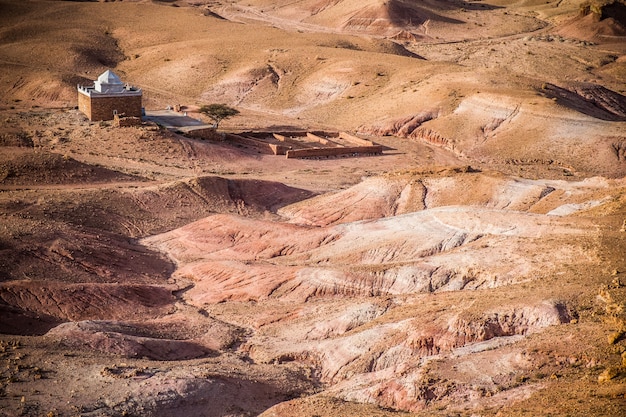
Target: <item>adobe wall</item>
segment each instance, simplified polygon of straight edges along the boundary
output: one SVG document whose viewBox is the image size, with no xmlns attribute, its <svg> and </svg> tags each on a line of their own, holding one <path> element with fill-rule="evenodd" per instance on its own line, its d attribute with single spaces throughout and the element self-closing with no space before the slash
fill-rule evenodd
<svg viewBox="0 0 626 417">
<path fill-rule="evenodd" d="M 265 153 L 270 153 L 276 155 L 285 155 L 291 147 L 288 146 L 275 144 L 271 144 L 263 141 L 252 138 L 244 137 L 239 135 L 231 134 L 227 133 L 225 136 L 230 142 L 243 144 L 244 145 L 253 147 Z"/>
<path fill-rule="evenodd" d="M 261 141 L 233 134 L 226 133 L 226 139 L 231 142 L 253 147 L 265 153 L 274 153 L 273 149 L 268 144 Z"/>
<path fill-rule="evenodd" d="M 373 146 L 374 144 L 372 141 L 365 139 L 349 134 L 345 132 L 340 132 L 339 136 L 340 138 L 359 146 Z"/>
<path fill-rule="evenodd" d="M 115 114 L 117 115 L 114 115 L 114 122 L 113 122 L 115 127 L 128 127 L 139 126 L 143 123 L 140 117 L 120 117 L 119 114 Z"/>
<path fill-rule="evenodd" d="M 279 141 L 283 142 L 295 139 L 300 141 L 319 142 L 319 137 L 338 137 L 338 132 L 313 131 L 309 132 L 305 131 L 281 131 L 283 132 L 275 133 L 277 132 L 272 133 L 273 137 Z M 310 135 L 315 136 L 311 139 Z"/>
<path fill-rule="evenodd" d="M 333 148 L 315 148 L 291 150 L 286 151 L 286 157 L 289 158 L 324 157 L 350 155 L 357 154 L 361 155 L 376 154 L 382 154 L 383 149 L 381 145 L 376 145 L 372 146 L 347 147 Z"/>
<path fill-rule="evenodd" d="M 91 96 L 91 108 L 89 113 L 86 113 L 91 121 L 110 120 L 114 119 L 114 110 L 116 110 L 118 114 L 128 117 L 142 117 L 142 98 L 139 94 L 134 96 L 108 97 L 103 97 Z M 80 101 L 80 96 L 84 96 L 83 94 L 79 94 L 79 103 Z M 89 96 L 85 98 L 89 101 Z"/>
<path fill-rule="evenodd" d="M 334 135 L 354 144 L 358 144 L 358 146 L 341 146 L 340 144 L 325 138 L 320 135 L 329 135 L 325 132 L 316 132 L 272 133 L 273 137 L 281 143 L 273 144 L 260 139 L 254 138 L 260 133 L 246 132 L 243 136 L 229 133 L 225 134 L 226 139 L 231 142 L 253 147 L 264 153 L 272 153 L 275 155 L 286 155 L 287 158 L 304 158 L 327 157 L 357 155 L 379 155 L 383 153 L 383 146 L 375 144 L 369 140 L 363 139 L 344 133 Z M 295 136 L 300 140 L 294 141 L 291 137 Z M 262 133 L 264 136 L 268 133 Z M 325 145 L 325 147 L 318 146 Z"/>
<path fill-rule="evenodd" d="M 225 140 L 221 133 L 217 132 L 215 128 L 210 127 L 210 128 L 189 129 L 183 133 L 189 137 L 207 140 L 220 141 Z"/>
<path fill-rule="evenodd" d="M 86 95 L 79 92 L 78 95 L 78 109 L 83 113 L 91 120 L 92 120 L 91 113 L 91 101 L 90 97 Z"/>
<path fill-rule="evenodd" d="M 286 154 L 291 148 L 291 146 L 283 145 L 269 144 L 270 148 L 273 151 L 274 155 L 286 155 Z"/>
<path fill-rule="evenodd" d="M 340 146 L 339 144 L 333 141 L 314 134 L 312 133 L 307 133 L 307 138 L 314 142 L 320 143 L 320 144 L 328 146 Z"/>
</svg>

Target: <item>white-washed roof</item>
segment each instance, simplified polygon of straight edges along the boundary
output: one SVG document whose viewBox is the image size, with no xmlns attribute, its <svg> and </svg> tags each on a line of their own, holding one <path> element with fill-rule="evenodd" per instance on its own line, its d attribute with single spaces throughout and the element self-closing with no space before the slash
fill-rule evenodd
<svg viewBox="0 0 626 417">
<path fill-rule="evenodd" d="M 124 90 L 124 84 L 121 80 L 115 73 L 110 70 L 106 70 L 105 72 L 100 75 L 95 83 L 94 83 L 96 91 L 103 93 L 109 92 L 110 93 L 116 92 L 120 92 Z"/>
</svg>

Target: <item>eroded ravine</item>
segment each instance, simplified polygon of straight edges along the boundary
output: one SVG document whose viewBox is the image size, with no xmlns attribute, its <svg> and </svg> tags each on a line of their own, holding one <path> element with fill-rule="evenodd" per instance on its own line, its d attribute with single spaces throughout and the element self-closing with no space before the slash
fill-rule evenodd
<svg viewBox="0 0 626 417">
<path fill-rule="evenodd" d="M 453 170 L 437 174 L 415 174 L 385 178 L 371 178 L 343 192 L 319 196 L 279 210 L 282 215 L 290 215 L 289 223 L 253 220 L 221 215 L 209 217 L 174 231 L 145 239 L 143 243 L 167 253 L 179 266 L 173 276 L 190 280 L 194 284 L 183 296 L 186 302 L 251 331 L 239 349 L 257 363 L 309 366 L 330 394 L 348 400 L 413 411 L 422 410 L 430 400 L 413 389 L 424 382 L 424 365 L 433 360 L 446 360 L 515 344 L 547 327 L 569 323 L 578 315 L 572 304 L 540 293 L 504 302 L 481 302 L 479 306 L 451 301 L 468 291 L 494 294 L 560 273 L 560 265 L 595 264 L 599 257 L 597 226 L 587 218 L 555 215 L 571 201 L 584 202 L 610 193 L 603 180 L 578 184 L 553 181 L 530 181 Z M 404 214 L 395 215 L 403 188 L 426 185 L 428 203 Z M 447 300 L 445 310 L 435 304 L 429 309 L 422 305 L 434 292 Z M 229 302 L 237 309 L 251 302 L 259 305 L 250 311 L 229 315 Z M 336 214 L 343 211 L 367 220 L 342 223 Z M 519 372 L 528 368 L 525 362 L 512 361 L 507 372 Z"/>
</svg>

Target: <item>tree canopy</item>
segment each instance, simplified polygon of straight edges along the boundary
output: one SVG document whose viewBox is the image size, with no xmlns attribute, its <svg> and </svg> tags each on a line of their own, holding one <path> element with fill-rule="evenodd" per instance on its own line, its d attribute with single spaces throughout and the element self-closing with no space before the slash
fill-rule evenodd
<svg viewBox="0 0 626 417">
<path fill-rule="evenodd" d="M 214 123 L 214 128 L 218 128 L 221 121 L 237 115 L 240 113 L 237 109 L 231 107 L 224 104 L 212 104 L 208 105 L 204 105 L 198 110 L 202 113 L 208 116 Z"/>
</svg>

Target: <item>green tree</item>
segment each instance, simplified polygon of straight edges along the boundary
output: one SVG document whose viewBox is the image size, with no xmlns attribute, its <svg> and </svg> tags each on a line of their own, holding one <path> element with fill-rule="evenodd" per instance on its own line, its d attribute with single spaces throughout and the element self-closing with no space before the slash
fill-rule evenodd
<svg viewBox="0 0 626 417">
<path fill-rule="evenodd" d="M 221 121 L 237 115 L 241 112 L 235 109 L 224 104 L 211 104 L 209 105 L 204 105 L 198 110 L 202 113 L 206 115 L 214 122 L 213 127 L 217 129 Z"/>
</svg>

